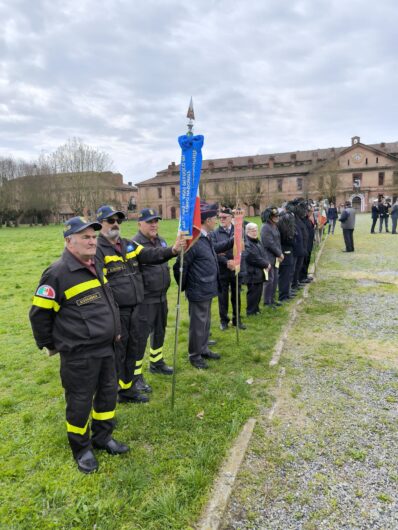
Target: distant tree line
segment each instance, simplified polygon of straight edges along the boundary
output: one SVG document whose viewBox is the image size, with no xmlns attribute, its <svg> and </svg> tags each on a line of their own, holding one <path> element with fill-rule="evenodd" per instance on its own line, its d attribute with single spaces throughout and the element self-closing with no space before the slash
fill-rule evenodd
<svg viewBox="0 0 398 530">
<path fill-rule="evenodd" d="M 113 163 L 108 154 L 83 143 L 80 138 L 71 138 L 54 152 L 47 155 L 42 154 L 37 160 L 29 162 L 11 157 L 0 157 L 0 225 L 17 226 L 22 219 L 31 224 L 48 224 L 50 218 L 58 218 L 61 202 L 67 202 L 74 215 L 83 215 L 84 210 L 95 210 L 99 203 L 106 201 L 106 183 L 101 173 L 112 169 Z"/>
</svg>

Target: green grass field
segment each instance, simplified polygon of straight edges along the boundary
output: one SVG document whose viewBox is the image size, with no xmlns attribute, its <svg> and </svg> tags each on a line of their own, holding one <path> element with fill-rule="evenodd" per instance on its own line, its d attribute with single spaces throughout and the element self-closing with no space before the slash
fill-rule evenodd
<svg viewBox="0 0 398 530">
<path fill-rule="evenodd" d="M 59 376 L 59 356 L 48 358 L 37 349 L 32 337 L 28 316 L 31 299 L 43 270 L 62 253 L 63 245 L 61 226 L 8 228 L 0 230 L 1 249 L 8 258 L 2 262 L 0 325 L 1 344 L 0 363 L 0 401 L 1 419 L 0 466 L 0 529 L 95 529 L 99 530 L 134 529 L 186 529 L 192 527 L 207 499 L 212 482 L 227 451 L 246 419 L 255 414 L 259 407 L 269 405 L 268 389 L 277 371 L 268 367 L 272 349 L 288 316 L 288 308 L 263 311 L 262 315 L 245 319 L 249 329 L 242 331 L 238 348 L 234 329 L 224 332 L 219 331 L 218 308 L 214 300 L 212 336 L 218 343 L 214 350 L 222 354 L 222 361 L 211 363 L 211 368 L 205 372 L 194 370 L 187 361 L 188 303 L 183 298 L 177 367 L 176 410 L 171 411 L 171 378 L 150 375 L 145 361 L 144 375 L 154 390 L 149 405 L 118 405 L 115 437 L 131 446 L 131 452 L 123 457 L 113 457 L 102 453 L 98 455 L 100 466 L 98 474 L 86 476 L 78 472 L 67 442 L 65 425 L 64 398 Z M 164 352 L 166 360 L 171 364 L 174 339 L 175 307 L 177 290 L 174 280 L 169 292 L 169 322 Z M 173 241 L 177 226 L 176 221 L 162 221 L 161 233 L 169 242 Z M 128 222 L 122 226 L 122 235 L 130 237 L 136 233 L 136 223 Z M 250 378 L 255 378 L 252 386 L 245 382 Z M 242 297 L 244 315 L 246 299 Z"/>
</svg>

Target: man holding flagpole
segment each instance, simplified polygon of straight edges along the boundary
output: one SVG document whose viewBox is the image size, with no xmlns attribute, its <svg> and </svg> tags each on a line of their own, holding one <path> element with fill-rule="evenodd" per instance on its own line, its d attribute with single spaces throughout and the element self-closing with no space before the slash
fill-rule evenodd
<svg viewBox="0 0 398 530">
<path fill-rule="evenodd" d="M 198 240 L 189 248 L 184 257 L 182 283 L 182 290 L 186 293 L 189 303 L 189 315 L 190 319 L 189 332 L 189 362 L 197 369 L 208 369 L 207 359 L 218 360 L 220 355 L 209 350 L 208 345 L 210 326 L 211 307 L 212 299 L 219 295 L 220 283 L 220 277 L 217 253 L 227 251 L 233 247 L 233 237 L 225 241 L 214 245 L 210 236 L 216 225 L 218 205 L 202 205 L 200 210 L 201 216 L 201 230 Z M 180 266 L 180 258 L 178 258 L 174 266 L 174 274 L 177 282 L 179 282 Z"/>
</svg>

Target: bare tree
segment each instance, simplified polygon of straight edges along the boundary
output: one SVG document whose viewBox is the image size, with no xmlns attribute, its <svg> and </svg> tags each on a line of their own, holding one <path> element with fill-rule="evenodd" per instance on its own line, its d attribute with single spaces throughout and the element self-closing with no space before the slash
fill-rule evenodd
<svg viewBox="0 0 398 530">
<path fill-rule="evenodd" d="M 337 191 L 340 185 L 340 174 L 341 169 L 338 160 L 334 159 L 326 162 L 320 163 L 309 173 L 306 181 L 307 187 L 306 191 L 308 195 L 318 194 L 317 199 L 327 198 L 331 202 L 335 202 L 336 200 Z"/>
<path fill-rule="evenodd" d="M 239 185 L 239 192 L 241 200 L 248 208 L 253 206 L 254 215 L 258 215 L 260 210 L 261 198 L 261 182 L 258 180 L 249 180 L 247 181 L 242 181 Z"/>
<path fill-rule="evenodd" d="M 108 154 L 88 145 L 84 144 L 80 138 L 75 137 L 70 139 L 63 145 L 57 148 L 55 152 L 48 156 L 48 162 L 51 168 L 52 173 L 68 173 L 97 172 L 107 171 L 112 169 L 113 163 Z"/>
</svg>

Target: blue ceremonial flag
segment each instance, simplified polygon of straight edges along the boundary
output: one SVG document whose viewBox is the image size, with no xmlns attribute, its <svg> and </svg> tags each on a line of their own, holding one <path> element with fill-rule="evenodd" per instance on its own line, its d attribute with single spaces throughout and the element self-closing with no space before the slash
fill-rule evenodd
<svg viewBox="0 0 398 530">
<path fill-rule="evenodd" d="M 180 224 L 179 229 L 188 239 L 193 240 L 200 230 L 200 209 L 199 186 L 202 161 L 202 148 L 204 141 L 204 135 L 183 135 L 177 138 L 182 151 L 180 169 Z"/>
</svg>

